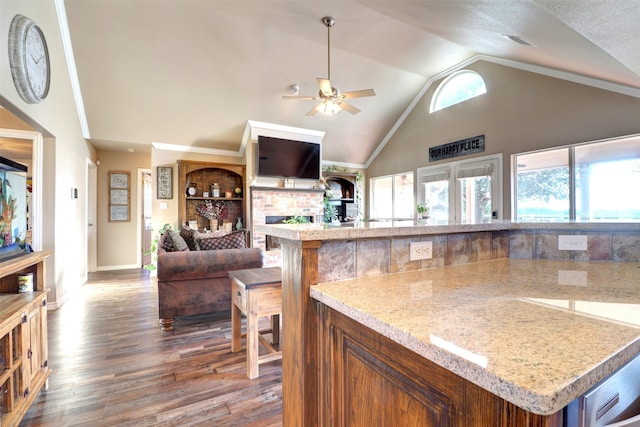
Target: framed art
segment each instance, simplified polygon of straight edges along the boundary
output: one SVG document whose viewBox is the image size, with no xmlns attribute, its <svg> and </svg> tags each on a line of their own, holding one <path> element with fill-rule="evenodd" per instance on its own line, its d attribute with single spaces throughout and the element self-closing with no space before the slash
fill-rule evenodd
<svg viewBox="0 0 640 427">
<path fill-rule="evenodd" d="M 172 190 L 172 175 L 173 167 L 161 167 L 157 167 L 157 199 L 173 199 Z"/>
<path fill-rule="evenodd" d="M 130 173 L 127 171 L 108 171 L 109 185 L 109 222 L 120 221 L 130 221 Z"/>
</svg>

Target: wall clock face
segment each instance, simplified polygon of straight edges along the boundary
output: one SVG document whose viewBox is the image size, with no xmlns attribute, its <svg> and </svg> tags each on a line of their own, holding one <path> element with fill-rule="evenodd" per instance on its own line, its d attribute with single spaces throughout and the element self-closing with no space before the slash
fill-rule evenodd
<svg viewBox="0 0 640 427">
<path fill-rule="evenodd" d="M 12 20 L 9 32 L 8 47 L 11 70 L 14 83 L 19 94 L 25 102 L 33 104 L 41 101 L 48 95 L 50 80 L 50 66 L 47 45 L 41 29 L 30 19 L 22 15 L 16 15 Z"/>
</svg>

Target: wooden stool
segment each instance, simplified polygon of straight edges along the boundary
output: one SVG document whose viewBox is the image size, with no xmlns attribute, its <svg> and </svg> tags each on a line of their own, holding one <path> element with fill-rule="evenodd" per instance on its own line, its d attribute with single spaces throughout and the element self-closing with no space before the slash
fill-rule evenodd
<svg viewBox="0 0 640 427">
<path fill-rule="evenodd" d="M 279 344 L 280 326 L 280 317 L 282 309 L 282 303 L 281 280 L 282 274 L 279 267 L 228 271 L 232 284 L 232 333 L 231 352 L 237 352 L 241 350 L 241 313 L 245 314 L 247 321 L 247 375 L 250 380 L 259 377 L 259 364 L 282 359 L 282 352 L 274 348 L 272 344 Z M 258 326 L 259 317 L 271 316 L 271 329 L 260 330 Z M 260 341 L 270 353 L 263 355 L 259 355 L 259 345 Z M 272 333 L 272 341 L 270 344 L 262 334 Z"/>
</svg>

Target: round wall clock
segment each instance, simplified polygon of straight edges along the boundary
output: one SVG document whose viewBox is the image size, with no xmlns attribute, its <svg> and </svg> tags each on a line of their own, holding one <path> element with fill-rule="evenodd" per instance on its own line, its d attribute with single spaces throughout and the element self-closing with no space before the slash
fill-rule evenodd
<svg viewBox="0 0 640 427">
<path fill-rule="evenodd" d="M 18 14 L 12 20 L 9 31 L 8 48 L 11 72 L 15 86 L 21 98 L 26 102 L 32 104 L 41 102 L 48 95 L 50 80 L 50 67 L 48 50 L 44 35 L 40 28 L 29 18 Z"/>
</svg>

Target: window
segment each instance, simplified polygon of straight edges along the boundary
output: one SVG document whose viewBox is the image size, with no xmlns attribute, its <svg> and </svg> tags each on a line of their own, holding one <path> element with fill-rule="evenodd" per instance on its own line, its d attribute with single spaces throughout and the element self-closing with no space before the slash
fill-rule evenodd
<svg viewBox="0 0 640 427">
<path fill-rule="evenodd" d="M 420 175 L 420 169 L 417 175 L 422 176 L 421 181 L 421 188 L 418 192 L 421 196 L 420 201 L 429 205 L 430 222 L 437 224 L 449 224 L 449 207 L 450 203 L 449 196 L 449 182 L 450 172 L 449 168 L 432 168 L 428 170 L 425 167 Z"/>
<path fill-rule="evenodd" d="M 430 209 L 429 224 L 439 224 L 460 223 L 465 224 L 482 223 L 501 218 L 501 172 L 502 168 L 501 155 L 492 155 L 468 160 L 449 163 L 445 165 L 420 168 L 417 174 L 419 182 L 418 193 L 418 202 L 428 203 Z"/>
<path fill-rule="evenodd" d="M 447 77 L 437 88 L 432 98 L 430 109 L 430 113 L 432 113 L 475 97 L 486 93 L 486 88 L 483 78 L 477 73 L 470 70 L 461 70 Z"/>
<path fill-rule="evenodd" d="M 382 220 L 392 220 L 413 219 L 415 210 L 413 172 L 408 172 L 399 174 L 374 178 L 371 179 L 371 198 L 370 215 L 371 219 Z"/>
<path fill-rule="evenodd" d="M 515 163 L 516 177 L 515 181 L 517 190 L 515 216 L 518 221 L 541 221 L 550 222 L 567 221 L 570 217 L 569 179 L 570 175 L 569 164 L 569 148 L 562 148 L 527 154 L 517 155 Z"/>
<path fill-rule="evenodd" d="M 582 221 L 611 221 L 640 220 L 640 197 L 637 197 L 637 190 L 640 186 L 640 134 L 629 137 L 573 145 L 566 147 L 530 153 L 525 153 L 514 156 L 515 184 L 514 209 L 518 221 L 563 221 L 576 219 Z"/>
</svg>

